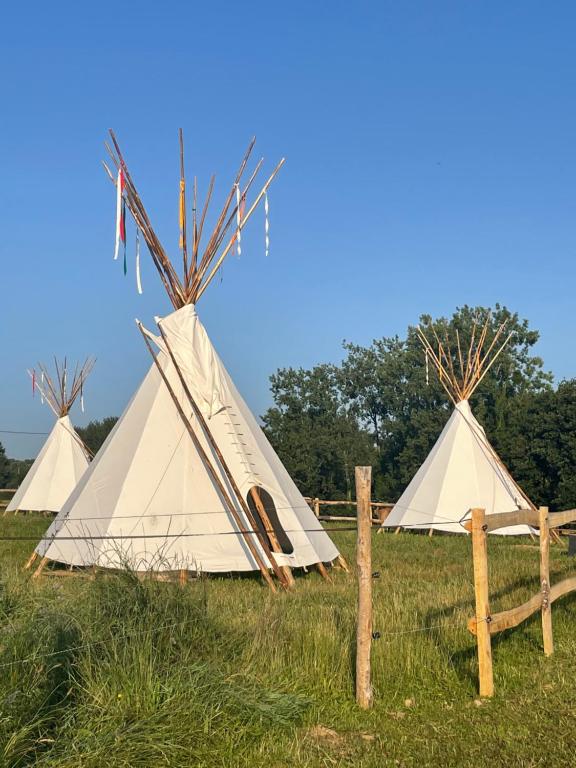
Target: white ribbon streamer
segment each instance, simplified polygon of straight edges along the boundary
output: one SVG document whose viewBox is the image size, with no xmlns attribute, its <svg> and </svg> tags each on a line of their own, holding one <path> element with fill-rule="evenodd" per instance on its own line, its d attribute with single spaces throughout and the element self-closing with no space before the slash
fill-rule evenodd
<svg viewBox="0 0 576 768">
<path fill-rule="evenodd" d="M 270 243 L 269 236 L 269 204 L 267 192 L 265 192 L 264 199 L 265 223 L 265 256 L 268 257 L 269 253 L 269 247 Z"/>
<path fill-rule="evenodd" d="M 44 404 L 43 390 L 44 378 L 44 374 L 42 371 L 41 376 L 41 383 L 42 387 L 40 388 L 41 396 L 41 403 Z"/>
<path fill-rule="evenodd" d="M 137 290 L 140 295 L 143 293 L 141 281 L 140 266 L 140 245 L 139 230 L 137 227 L 136 232 L 136 274 Z"/>
<path fill-rule="evenodd" d="M 122 206 L 122 171 L 120 167 L 118 173 L 116 187 L 117 191 L 116 212 L 116 224 L 115 243 L 114 260 L 117 260 L 119 255 L 120 237 L 120 225 Z"/>
<path fill-rule="evenodd" d="M 240 207 L 241 201 L 240 192 L 240 188 L 239 184 L 236 184 L 236 205 L 237 209 L 236 213 L 237 233 L 237 256 L 240 257 L 241 255 L 241 232 L 240 225 L 241 221 L 240 214 Z"/>
<path fill-rule="evenodd" d="M 84 401 L 83 394 L 81 394 L 80 402 L 81 408 L 81 412 L 84 413 Z"/>
<path fill-rule="evenodd" d="M 429 386 L 429 358 L 428 351 L 426 348 L 425 353 L 425 360 L 426 380 L 426 385 Z"/>
</svg>

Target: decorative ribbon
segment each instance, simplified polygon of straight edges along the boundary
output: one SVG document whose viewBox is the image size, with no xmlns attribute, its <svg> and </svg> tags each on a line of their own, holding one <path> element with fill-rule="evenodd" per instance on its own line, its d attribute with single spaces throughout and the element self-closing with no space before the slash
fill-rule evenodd
<svg viewBox="0 0 576 768">
<path fill-rule="evenodd" d="M 42 370 L 41 375 L 41 383 L 42 387 L 40 388 L 41 398 L 41 403 L 44 404 L 43 388 L 44 382 L 44 373 Z"/>
<path fill-rule="evenodd" d="M 264 200 L 265 222 L 265 256 L 268 257 L 269 253 L 269 246 L 270 242 L 269 237 L 269 204 L 267 190 L 264 194 Z"/>
<path fill-rule="evenodd" d="M 429 358 L 428 351 L 426 348 L 425 353 L 425 361 L 426 381 L 426 385 L 429 386 Z"/>
<path fill-rule="evenodd" d="M 241 212 L 240 207 L 241 203 L 240 190 L 239 182 L 236 186 L 236 213 L 237 235 L 237 256 L 240 257 L 241 255 L 241 231 L 240 227 L 241 219 Z"/>
<path fill-rule="evenodd" d="M 35 396 L 36 382 L 36 376 L 35 371 L 33 368 L 32 375 L 32 391 L 33 397 Z"/>
<path fill-rule="evenodd" d="M 185 205 L 185 180 L 181 178 L 180 183 L 179 212 L 179 223 L 180 231 L 179 248 L 183 250 L 184 240 L 184 233 Z"/>
<path fill-rule="evenodd" d="M 125 184 L 124 173 L 122 167 L 119 167 L 116 185 L 117 192 L 116 209 L 116 234 L 115 245 L 114 260 L 118 260 L 120 242 L 121 238 L 125 242 L 125 229 L 124 216 L 123 195 Z"/>
<path fill-rule="evenodd" d="M 137 227 L 136 232 L 136 280 L 138 293 L 141 295 L 143 292 L 141 283 L 140 264 L 140 243 L 139 230 Z"/>
<path fill-rule="evenodd" d="M 84 413 L 84 407 L 83 388 L 83 383 L 81 383 L 80 392 L 80 398 L 81 412 Z"/>
</svg>

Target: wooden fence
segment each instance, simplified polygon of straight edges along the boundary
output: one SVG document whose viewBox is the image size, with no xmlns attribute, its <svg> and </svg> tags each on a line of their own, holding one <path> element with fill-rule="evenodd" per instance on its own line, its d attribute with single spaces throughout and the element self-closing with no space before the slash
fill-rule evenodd
<svg viewBox="0 0 576 768">
<path fill-rule="evenodd" d="M 358 502 L 349 500 L 323 500 L 318 498 L 304 497 L 306 501 L 310 506 L 317 518 L 321 520 L 334 521 L 340 520 L 345 521 L 357 521 L 357 516 L 348 516 L 336 514 L 322 514 L 321 507 L 356 507 Z M 375 523 L 382 524 L 395 504 L 388 502 L 371 502 L 372 520 Z"/>
<path fill-rule="evenodd" d="M 541 507 L 537 510 L 523 510 L 507 513 L 486 515 L 484 509 L 477 508 L 471 511 L 471 520 L 464 525 L 472 536 L 476 616 L 468 621 L 468 630 L 477 637 L 479 672 L 479 691 L 481 696 L 491 697 L 494 693 L 491 636 L 501 631 L 517 626 L 536 612 L 541 611 L 544 653 L 548 656 L 553 653 L 553 639 L 551 606 L 554 601 L 576 590 L 576 576 L 568 578 L 554 585 L 550 585 L 549 558 L 551 531 L 576 520 L 576 509 L 549 514 L 548 507 Z M 540 569 L 540 591 L 520 606 L 494 614 L 490 612 L 489 599 L 487 537 L 489 532 L 511 525 L 528 525 L 539 529 Z"/>
</svg>

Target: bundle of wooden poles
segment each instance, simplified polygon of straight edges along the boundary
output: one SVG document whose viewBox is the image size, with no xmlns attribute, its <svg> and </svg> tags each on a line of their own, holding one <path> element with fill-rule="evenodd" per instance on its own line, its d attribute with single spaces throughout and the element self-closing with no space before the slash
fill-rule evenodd
<svg viewBox="0 0 576 768">
<path fill-rule="evenodd" d="M 455 343 L 449 340 L 447 331 L 442 336 L 432 323 L 425 329 L 419 325 L 417 332 L 425 353 L 437 371 L 440 382 L 454 404 L 469 399 L 492 367 L 512 337 L 512 332 L 504 336 L 507 321 L 502 322 L 496 329 L 489 343 L 488 338 L 492 320 L 489 312 L 482 324 L 477 320 L 473 321 L 471 337 L 468 344 L 463 345 L 457 328 L 455 332 Z M 432 340 L 428 338 L 426 331 L 431 332 Z"/>
<path fill-rule="evenodd" d="M 264 196 L 284 162 L 282 158 L 264 184 L 250 206 L 246 205 L 247 198 L 263 164 L 263 157 L 258 161 L 252 173 L 245 179 L 248 162 L 255 144 L 255 137 L 251 140 L 217 219 L 216 224 L 205 245 L 201 247 L 203 232 L 215 182 L 215 176 L 212 176 L 201 212 L 197 214 L 198 187 L 196 177 L 193 185 L 192 236 L 189 244 L 186 211 L 186 183 L 184 167 L 184 150 L 182 129 L 179 133 L 180 143 L 180 212 L 182 263 L 182 272 L 180 276 L 156 234 L 130 174 L 114 133 L 110 130 L 111 144 L 105 143 L 106 148 L 117 173 L 114 175 L 107 164 L 103 164 L 112 182 L 116 184 L 118 169 L 122 169 L 125 183 L 124 200 L 147 245 L 153 261 L 173 305 L 177 309 L 188 304 L 195 304 L 216 275 L 224 260 L 233 247 L 239 234 Z"/>
<path fill-rule="evenodd" d="M 87 358 L 82 365 L 77 363 L 70 378 L 66 356 L 60 363 L 55 356 L 54 361 L 55 374 L 51 374 L 45 364 L 38 363 L 39 378 L 36 369 L 29 370 L 28 372 L 33 382 L 33 387 L 38 390 L 58 419 L 68 415 L 77 397 L 81 394 L 86 381 L 92 370 L 95 363 L 95 358 Z"/>
</svg>

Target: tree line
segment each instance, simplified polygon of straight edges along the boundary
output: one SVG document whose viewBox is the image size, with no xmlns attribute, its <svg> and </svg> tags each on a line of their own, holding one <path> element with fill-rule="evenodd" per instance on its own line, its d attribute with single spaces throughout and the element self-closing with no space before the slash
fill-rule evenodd
<svg viewBox="0 0 576 768">
<path fill-rule="evenodd" d="M 300 489 L 308 495 L 330 498 L 352 497 L 354 465 L 372 464 L 375 498 L 395 502 L 433 447 L 453 408 L 431 365 L 427 363 L 415 326 L 408 327 L 405 335 L 376 339 L 367 347 L 344 341 L 344 359 L 339 365 L 320 364 L 310 369 L 280 369 L 270 377 L 274 404 L 263 416 L 264 430 Z M 494 309 L 465 306 L 456 310 L 451 317 L 432 318 L 423 314 L 419 323 L 434 328 L 440 338 L 454 338 L 457 329 L 463 344 L 471 338 L 473 326 L 490 316 L 490 337 L 505 320 L 511 339 L 471 399 L 471 406 L 495 448 L 514 477 L 533 501 L 555 508 L 576 507 L 576 380 L 566 380 L 555 386 L 552 374 L 544 370 L 543 361 L 533 352 L 540 334 L 508 309 L 498 305 Z"/>
<path fill-rule="evenodd" d="M 392 502 L 398 498 L 428 454 L 451 413 L 452 406 L 431 365 L 427 366 L 415 325 L 409 327 L 403 336 L 377 338 L 367 347 L 344 341 L 344 358 L 340 364 L 319 364 L 310 369 L 282 368 L 270 377 L 273 404 L 262 417 L 263 429 L 302 493 L 327 498 L 353 498 L 354 465 L 370 464 L 373 468 L 375 498 Z M 472 408 L 495 448 L 519 484 L 534 502 L 557 508 L 576 507 L 576 378 L 555 384 L 552 374 L 544 369 L 543 360 L 533 352 L 540 334 L 507 308 L 497 305 L 494 309 L 465 306 L 456 310 L 450 318 L 422 316 L 419 323 L 433 327 L 440 338 L 453 338 L 457 330 L 463 344 L 471 338 L 473 326 L 489 316 L 492 336 L 504 320 L 511 338 L 471 399 Z M 93 453 L 99 449 L 117 418 L 112 416 L 76 430 Z M 30 463 L 7 459 L 0 445 L 0 487 L 16 487 Z"/>
</svg>

